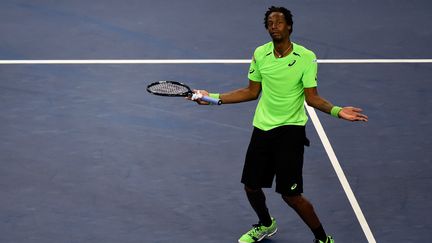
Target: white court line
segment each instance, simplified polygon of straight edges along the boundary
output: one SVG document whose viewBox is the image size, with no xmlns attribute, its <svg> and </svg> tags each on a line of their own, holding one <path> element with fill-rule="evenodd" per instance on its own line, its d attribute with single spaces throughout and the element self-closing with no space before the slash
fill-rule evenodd
<svg viewBox="0 0 432 243">
<path fill-rule="evenodd" d="M 250 59 L 79 59 L 75 60 L 0 60 L 0 64 L 6 65 L 31 64 L 246 64 L 250 63 Z M 409 63 L 432 63 L 432 59 L 318 59 L 317 62 L 324 64 L 366 64 L 370 63 L 373 64 L 386 64 Z"/>
<path fill-rule="evenodd" d="M 85 60 L 0 60 L 0 64 L 233 64 L 250 63 L 250 60 L 242 59 L 87 59 Z"/>
<path fill-rule="evenodd" d="M 324 130 L 316 113 L 314 109 L 305 103 L 306 108 L 317 132 L 330 160 L 333 167 L 338 177 L 341 184 L 358 220 L 365 235 L 369 243 L 376 243 L 376 241 L 367 222 L 361 209 L 351 188 L 347 179 L 343 171 L 332 147 Z"/>
</svg>

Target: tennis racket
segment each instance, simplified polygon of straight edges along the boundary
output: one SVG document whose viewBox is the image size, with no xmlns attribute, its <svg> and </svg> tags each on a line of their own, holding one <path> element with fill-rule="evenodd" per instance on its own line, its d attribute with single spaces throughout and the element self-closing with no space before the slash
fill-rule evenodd
<svg viewBox="0 0 432 243">
<path fill-rule="evenodd" d="M 161 96 L 180 97 L 191 97 L 193 94 L 192 90 L 186 85 L 182 83 L 174 81 L 160 81 L 149 84 L 147 87 L 147 91 L 152 94 Z M 208 96 L 202 96 L 200 99 L 203 101 L 213 104 L 221 105 L 221 103 L 222 103 L 220 99 L 216 99 Z"/>
</svg>

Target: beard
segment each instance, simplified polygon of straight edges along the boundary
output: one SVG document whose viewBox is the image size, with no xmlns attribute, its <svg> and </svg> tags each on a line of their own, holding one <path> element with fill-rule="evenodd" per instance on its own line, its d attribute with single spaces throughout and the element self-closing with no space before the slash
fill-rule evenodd
<svg viewBox="0 0 432 243">
<path fill-rule="evenodd" d="M 280 43 L 286 41 L 288 38 L 289 40 L 289 35 L 288 35 L 285 33 L 278 33 L 274 34 L 270 34 L 270 36 L 273 42 L 276 43 Z"/>
<path fill-rule="evenodd" d="M 273 42 L 275 43 L 279 43 L 283 42 L 284 39 L 281 37 L 272 37 L 274 36 L 271 37 Z"/>
<path fill-rule="evenodd" d="M 284 37 L 279 35 L 275 36 L 271 35 L 272 41 L 275 43 L 279 43 L 283 42 L 285 38 L 282 38 Z"/>
</svg>

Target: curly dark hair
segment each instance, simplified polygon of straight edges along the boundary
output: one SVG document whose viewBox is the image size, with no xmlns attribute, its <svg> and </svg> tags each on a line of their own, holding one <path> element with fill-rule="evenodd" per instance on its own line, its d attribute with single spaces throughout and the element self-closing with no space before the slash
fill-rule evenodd
<svg viewBox="0 0 432 243">
<path fill-rule="evenodd" d="M 264 23 L 266 29 L 268 29 L 268 23 L 267 23 L 269 15 L 274 12 L 279 12 L 283 14 L 285 18 L 287 24 L 291 26 L 292 27 L 293 23 L 291 11 L 287 9 L 284 7 L 279 7 L 271 6 L 265 14 Z M 292 32 L 292 28 L 291 28 L 290 32 Z"/>
</svg>

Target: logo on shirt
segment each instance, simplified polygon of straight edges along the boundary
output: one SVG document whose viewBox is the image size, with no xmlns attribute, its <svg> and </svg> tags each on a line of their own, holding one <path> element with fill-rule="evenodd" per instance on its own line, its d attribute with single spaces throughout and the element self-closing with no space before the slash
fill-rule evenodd
<svg viewBox="0 0 432 243">
<path fill-rule="evenodd" d="M 254 68 L 253 70 L 252 68 L 249 72 L 249 74 L 251 74 L 255 72 Z"/>
<path fill-rule="evenodd" d="M 295 190 L 297 188 L 297 184 L 295 183 L 291 186 L 291 190 Z"/>
<path fill-rule="evenodd" d="M 289 67 L 293 66 L 296 62 L 296 60 L 292 61 L 294 62 L 288 64 Z"/>
</svg>

